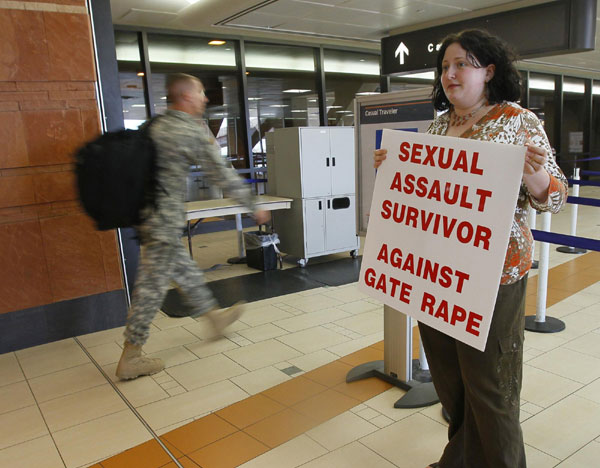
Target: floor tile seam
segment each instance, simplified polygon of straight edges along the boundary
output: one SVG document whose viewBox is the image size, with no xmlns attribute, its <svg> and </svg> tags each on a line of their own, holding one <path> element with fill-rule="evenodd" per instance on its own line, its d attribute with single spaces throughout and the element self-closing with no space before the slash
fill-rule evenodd
<svg viewBox="0 0 600 468">
<path fill-rule="evenodd" d="M 565 348 L 569 350 L 569 351 L 576 352 L 580 354 L 600 360 L 600 354 L 592 354 L 568 347 L 567 345 L 587 335 L 596 334 L 592 331 L 590 331 L 578 337 L 574 338 L 570 340 L 565 343 L 561 344 L 558 348 Z"/>
<path fill-rule="evenodd" d="M 262 441 L 250 434 L 240 429 L 237 430 L 221 438 L 192 451 L 188 454 L 183 454 L 188 457 L 197 452 L 226 439 L 236 434 L 241 433 L 251 438 L 258 443 L 262 445 L 267 449 L 263 454 L 273 449 Z M 248 461 L 247 459 L 244 463 Z"/>
<path fill-rule="evenodd" d="M 80 363 L 67 367 L 55 370 L 43 374 L 32 376 L 34 377 L 28 377 L 23 370 L 26 379 L 27 381 L 32 380 L 39 378 L 44 377 L 61 372 L 74 369 L 74 368 L 85 365 L 91 363 L 91 362 L 88 358 L 88 361 Z"/>
<path fill-rule="evenodd" d="M 595 442 L 597 443 L 597 441 L 593 440 L 587 443 L 571 454 L 562 460 L 563 461 L 568 461 L 568 459 L 572 457 L 581 451 Z"/>
<path fill-rule="evenodd" d="M 47 433 L 36 437 L 13 444 L 7 446 L 2 448 L 0 448 L 0 453 L 6 450 L 17 447 L 17 446 L 21 445 L 40 439 L 50 436 L 55 447 L 60 457 L 60 452 L 56 446 L 51 434 Z M 62 461 L 62 457 L 61 455 L 61 459 Z"/>
<path fill-rule="evenodd" d="M 546 369 L 543 369 L 532 364 L 531 365 L 531 361 L 527 361 L 526 364 L 538 370 L 570 381 L 571 382 L 584 386 L 589 385 L 589 383 L 585 383 L 583 382 L 577 381 L 571 378 Z M 535 357 L 534 359 L 540 356 L 542 356 L 542 354 L 540 355 Z M 547 355 L 547 352 L 543 353 Z M 548 351 L 549 352 L 553 350 Z"/>
<path fill-rule="evenodd" d="M 581 399 L 594 404 L 598 406 L 598 409 L 600 409 L 600 402 L 596 400 L 593 400 L 585 396 L 578 394 L 577 393 L 585 388 L 586 386 L 591 384 L 592 383 L 585 385 L 581 388 L 567 395 L 568 396 L 572 396 L 576 398 Z M 600 431 L 597 436 L 594 437 L 594 439 L 600 437 Z M 563 401 L 565 397 L 564 396 Z"/>
<path fill-rule="evenodd" d="M 360 444 L 366 449 L 377 456 L 385 460 L 393 466 L 398 468 L 402 468 L 402 465 L 398 465 L 391 460 L 385 457 L 384 455 L 377 452 L 367 445 L 361 440 L 355 441 Z M 444 448 L 442 447 L 439 449 L 441 450 Z"/>
<path fill-rule="evenodd" d="M 185 457 L 197 451 L 207 447 L 217 442 L 221 441 L 230 436 L 239 432 L 243 432 L 243 430 L 234 425 L 232 422 L 228 421 L 216 413 L 218 410 L 202 418 L 198 418 L 197 420 L 203 419 L 205 417 L 213 415 L 220 419 L 223 422 L 234 427 L 235 429 L 234 431 L 227 434 L 199 447 L 197 447 L 188 452 L 186 452 L 181 448 L 177 446 L 174 442 L 169 441 L 167 437 L 165 437 L 167 433 L 160 436 L 160 438 L 166 441 L 180 452 Z M 189 423 L 176 429 L 184 429 L 187 425 L 192 423 Z"/>
<path fill-rule="evenodd" d="M 316 459 L 329 453 L 331 453 L 331 450 L 326 447 L 320 442 L 315 438 L 309 434 L 310 430 L 306 431 L 301 435 L 303 435 L 307 437 L 312 441 L 327 451 L 327 453 L 316 457 L 306 462 L 307 463 L 308 463 Z M 347 443 L 343 446 L 348 445 Z M 299 465 L 297 466 L 301 466 L 303 465 Z"/>
<path fill-rule="evenodd" d="M 537 447 L 530 443 L 524 442 L 524 446 L 527 446 L 536 450 L 554 459 L 559 461 L 561 463 L 565 460 L 566 460 L 551 454 L 542 449 Z M 530 419 L 532 418 L 527 418 Z M 553 465 L 556 466 L 558 465 Z"/>
<path fill-rule="evenodd" d="M 203 357 L 198 357 L 198 359 L 184 362 L 164 369 L 164 372 L 168 375 L 188 392 L 202 388 L 215 383 L 221 382 L 253 372 L 240 363 L 235 360 L 223 352 Z M 217 356 L 217 355 L 221 355 L 226 358 L 233 363 L 243 368 L 245 372 L 215 381 L 192 388 L 189 389 L 174 376 L 169 373 L 169 370 L 195 362 L 200 361 L 204 359 Z M 155 381 L 162 388 L 163 383 L 159 383 Z M 269 365 L 264 367 L 270 367 Z"/>
<path fill-rule="evenodd" d="M 449 426 L 423 412 L 425 410 L 429 408 L 430 407 L 427 407 L 420 410 L 415 413 L 412 413 L 403 418 L 399 419 L 400 420 L 395 420 L 395 422 L 401 421 L 414 414 L 418 413 L 432 421 L 436 422 L 437 423 L 443 427 L 447 429 L 448 427 Z M 440 415 L 442 412 L 440 407 L 440 409 Z"/>
<path fill-rule="evenodd" d="M 77 337 L 73 337 L 74 340 L 88 357 L 90 361 L 94 364 L 97 369 L 103 376 L 107 382 L 111 385 L 113 389 L 126 405 L 129 410 L 133 414 L 149 433 L 152 439 L 156 440 L 161 447 L 172 460 L 178 468 L 183 468 L 176 458 L 164 444 L 160 438 L 145 419 L 140 414 L 134 406 L 125 396 L 117 386 L 110 378 L 102 367 L 93 358 L 87 349 L 80 342 Z"/>
<path fill-rule="evenodd" d="M 107 416 L 111 416 L 124 411 L 128 408 L 127 407 L 114 411 L 110 411 L 104 412 L 99 416 L 83 421 L 77 423 L 66 427 L 62 427 L 58 429 L 51 430 L 50 433 L 53 434 L 57 434 L 68 430 L 72 430 L 77 427 L 85 425 L 102 418 Z"/>
<path fill-rule="evenodd" d="M 106 381 L 101 383 L 96 384 L 98 385 L 93 385 L 85 388 L 69 392 L 70 393 L 62 394 L 63 395 L 53 397 L 49 399 L 46 399 L 38 401 L 38 406 L 44 405 L 50 402 L 57 400 L 61 398 L 72 397 L 72 396 L 82 392 L 97 388 L 103 385 L 106 385 Z"/>
<path fill-rule="evenodd" d="M 15 408 L 5 411 L 0 411 L 0 418 L 1 418 L 5 415 L 7 415 L 13 412 L 25 409 L 37 405 L 37 403 L 35 401 L 26 405 Z M 39 404 L 38 407 L 39 409 Z"/>
<path fill-rule="evenodd" d="M 55 438 L 41 409 L 37 398 L 31 387 L 30 381 L 26 379 L 26 382 L 41 418 L 42 418 L 47 431 L 47 433 L 40 437 L 50 436 L 55 449 L 62 462 L 65 467 L 67 466 L 62 454 L 56 442 Z M 18 357 L 16 357 L 18 365 L 19 365 L 24 376 L 25 375 L 24 370 L 22 367 L 21 363 L 18 359 Z M 35 440 L 34 438 L 29 440 Z M 23 442 L 28 442 L 27 440 Z"/>
</svg>

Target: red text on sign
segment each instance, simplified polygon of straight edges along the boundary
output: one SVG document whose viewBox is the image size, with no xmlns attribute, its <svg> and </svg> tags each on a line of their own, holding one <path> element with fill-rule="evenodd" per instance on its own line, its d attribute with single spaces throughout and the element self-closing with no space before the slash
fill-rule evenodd
<svg viewBox="0 0 600 468">
<path fill-rule="evenodd" d="M 401 161 L 446 169 L 479 175 L 483 175 L 483 170 L 477 166 L 479 156 L 479 152 L 473 152 L 469 160 L 466 150 L 455 151 L 454 148 L 449 148 L 419 144 L 420 143 L 410 143 L 405 141 L 400 144 L 398 157 Z"/>
<path fill-rule="evenodd" d="M 421 311 L 427 313 L 435 318 L 440 319 L 453 326 L 461 325 L 465 327 L 465 331 L 475 336 L 479 336 L 480 332 L 479 327 L 483 318 L 480 314 L 467 310 L 457 305 L 451 305 L 445 300 L 441 300 L 436 307 L 436 297 L 429 293 L 424 292 L 421 304 Z"/>
<path fill-rule="evenodd" d="M 410 302 L 410 294 L 412 289 L 411 285 L 390 276 L 386 276 L 383 272 L 378 276 L 373 268 L 366 268 L 364 279 L 366 285 L 385 294 L 389 295 L 392 297 L 396 297 L 402 302 L 409 304 Z"/>
</svg>

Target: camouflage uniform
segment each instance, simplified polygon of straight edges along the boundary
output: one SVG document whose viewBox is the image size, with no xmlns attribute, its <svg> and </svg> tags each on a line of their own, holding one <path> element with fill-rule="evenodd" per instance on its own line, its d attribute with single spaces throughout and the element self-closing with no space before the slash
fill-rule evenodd
<svg viewBox="0 0 600 468">
<path fill-rule="evenodd" d="M 201 124 L 189 114 L 169 109 L 164 116 L 157 119 L 149 130 L 157 148 L 158 179 L 157 202 L 156 208 L 148 208 L 144 223 L 137 228 L 142 244 L 142 255 L 125 332 L 125 339 L 134 345 L 142 345 L 147 341 L 150 325 L 156 313 L 161 306 L 171 281 L 176 283 L 189 306 L 194 310 L 192 316 L 202 315 L 216 306 L 216 302 L 204 279 L 202 271 L 192 259 L 181 241 L 181 235 L 187 223 L 184 206 L 186 187 L 186 180 L 190 165 L 199 165 L 212 184 L 217 185 L 242 204 L 254 211 L 253 196 L 249 186 L 244 184 L 233 168 L 225 161 L 206 125 Z"/>
</svg>

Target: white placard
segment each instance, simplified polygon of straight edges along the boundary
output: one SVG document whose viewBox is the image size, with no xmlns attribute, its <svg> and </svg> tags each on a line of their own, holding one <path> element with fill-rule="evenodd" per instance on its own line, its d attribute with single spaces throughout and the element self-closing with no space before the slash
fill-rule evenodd
<svg viewBox="0 0 600 468">
<path fill-rule="evenodd" d="M 376 178 L 358 288 L 395 309 L 480 350 L 484 350 L 499 286 L 522 175 L 525 147 L 457 138 L 383 129 L 382 147 L 388 150 L 387 158 L 380 167 Z"/>
</svg>

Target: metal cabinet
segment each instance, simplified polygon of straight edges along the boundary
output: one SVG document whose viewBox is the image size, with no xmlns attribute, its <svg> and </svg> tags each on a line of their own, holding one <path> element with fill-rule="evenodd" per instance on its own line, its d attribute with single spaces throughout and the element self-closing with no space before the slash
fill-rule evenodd
<svg viewBox="0 0 600 468">
<path fill-rule="evenodd" d="M 293 198 L 292 209 L 274 213 L 274 221 L 281 243 L 281 250 L 299 258 L 299 265 L 304 266 L 311 257 L 346 251 L 350 251 L 352 256 L 356 256 L 359 246 L 359 239 L 356 234 L 354 127 L 301 127 L 295 128 L 277 129 L 267 137 L 268 194 Z"/>
</svg>

